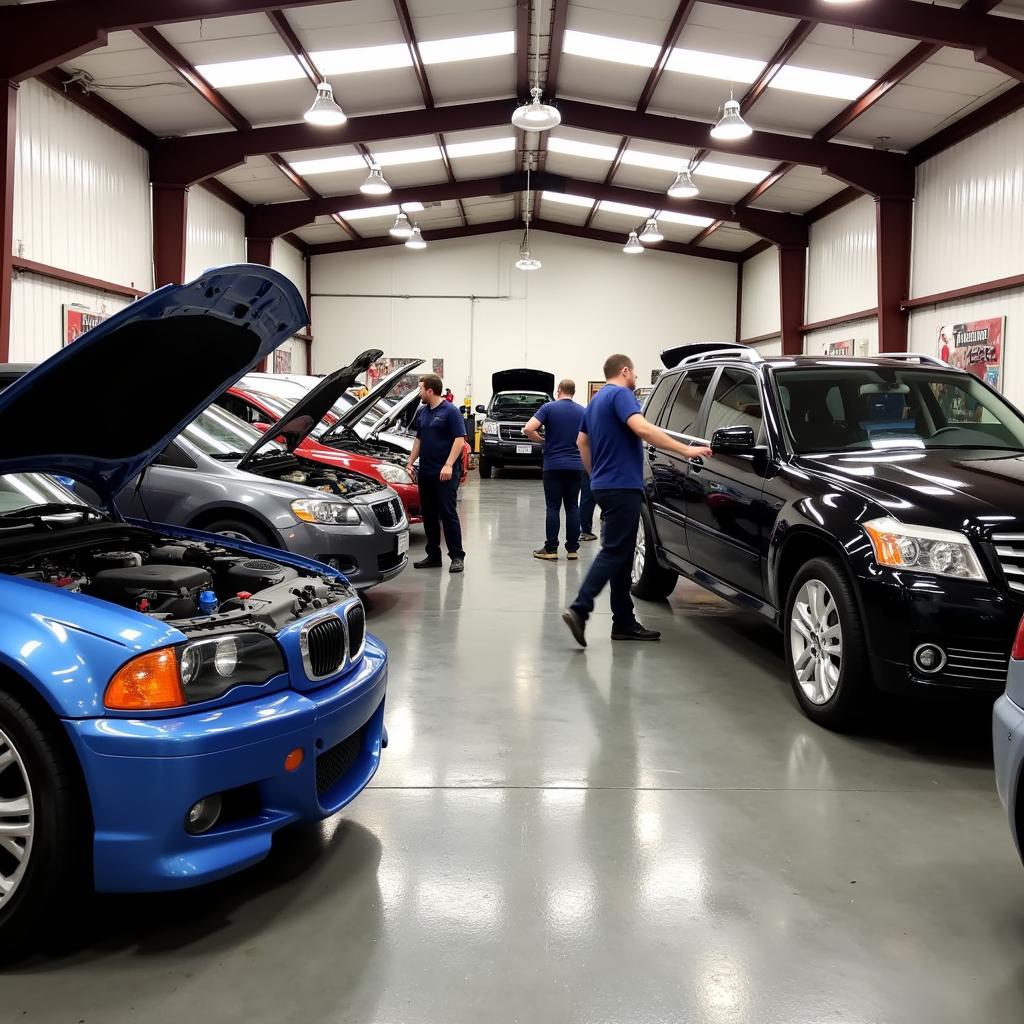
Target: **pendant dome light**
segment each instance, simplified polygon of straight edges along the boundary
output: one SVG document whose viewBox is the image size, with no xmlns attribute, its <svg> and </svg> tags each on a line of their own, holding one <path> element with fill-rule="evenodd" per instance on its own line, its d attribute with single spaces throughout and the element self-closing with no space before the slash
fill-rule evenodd
<svg viewBox="0 0 1024 1024">
<path fill-rule="evenodd" d="M 385 195 L 391 193 L 391 187 L 383 176 L 380 165 L 372 164 L 369 175 L 360 187 L 360 193 L 371 195 Z"/>
<path fill-rule="evenodd" d="M 652 217 L 647 220 L 643 231 L 639 236 L 639 241 L 649 244 L 663 241 L 664 237 L 659 228 L 656 218 Z"/>
<path fill-rule="evenodd" d="M 630 233 L 626 243 L 622 251 L 627 254 L 643 254 L 644 248 L 639 239 L 635 230 Z"/>
<path fill-rule="evenodd" d="M 694 183 L 691 170 L 687 168 L 679 172 L 674 181 L 667 191 L 668 197 L 684 199 L 696 197 L 699 193 L 699 189 Z"/>
<path fill-rule="evenodd" d="M 742 116 L 740 103 L 731 96 L 729 101 L 724 104 L 722 116 L 710 132 L 712 138 L 722 141 L 733 141 L 748 138 L 752 133 L 752 129 Z"/>
<path fill-rule="evenodd" d="M 316 87 L 316 96 L 311 106 L 304 114 L 304 121 L 319 126 L 338 126 L 346 123 L 347 118 L 344 112 L 334 99 L 332 86 L 325 79 Z"/>
<path fill-rule="evenodd" d="M 408 249 L 421 250 L 427 248 L 427 242 L 422 237 L 420 226 L 416 225 L 412 227 L 410 237 L 406 240 L 405 245 Z"/>
<path fill-rule="evenodd" d="M 523 205 L 524 213 L 524 233 L 515 267 L 524 271 L 531 271 L 541 269 L 542 265 L 540 260 L 532 256 L 529 245 L 530 197 L 530 184 L 532 156 L 527 166 L 527 190 Z"/>
<path fill-rule="evenodd" d="M 524 102 L 513 113 L 511 120 L 514 127 L 528 132 L 540 132 L 556 128 L 561 122 L 561 115 L 553 105 L 542 103 L 543 92 L 539 85 L 540 33 L 540 17 L 543 3 L 538 4 L 537 17 L 534 84 L 531 90 L 532 100 Z"/>
<path fill-rule="evenodd" d="M 389 230 L 389 234 L 393 237 L 404 240 L 408 239 L 413 235 L 414 231 L 413 227 L 404 211 L 400 211 L 396 217 L 395 222 Z"/>
</svg>

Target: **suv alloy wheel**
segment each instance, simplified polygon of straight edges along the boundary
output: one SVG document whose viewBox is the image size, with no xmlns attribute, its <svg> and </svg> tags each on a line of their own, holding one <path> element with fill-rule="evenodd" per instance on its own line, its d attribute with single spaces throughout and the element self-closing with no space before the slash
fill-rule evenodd
<svg viewBox="0 0 1024 1024">
<path fill-rule="evenodd" d="M 666 599 L 673 591 L 678 581 L 678 574 L 661 566 L 658 562 L 654 542 L 654 537 L 647 511 L 643 509 L 641 513 L 633 561 L 631 568 L 631 593 L 641 599 L 660 601 Z"/>
<path fill-rule="evenodd" d="M 804 713 L 815 722 L 832 729 L 849 728 L 858 722 L 873 691 L 862 624 L 853 588 L 841 565 L 829 558 L 815 558 L 802 567 L 790 585 L 784 627 L 786 654 L 793 690 Z"/>
</svg>

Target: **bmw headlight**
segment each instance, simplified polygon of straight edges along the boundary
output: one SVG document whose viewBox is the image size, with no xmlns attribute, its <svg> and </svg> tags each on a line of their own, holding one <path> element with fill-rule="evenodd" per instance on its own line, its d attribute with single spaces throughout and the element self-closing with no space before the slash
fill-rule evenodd
<svg viewBox="0 0 1024 1024">
<path fill-rule="evenodd" d="M 481 426 L 482 433 L 486 435 L 497 435 L 498 431 L 498 424 L 493 421 L 485 420 Z"/>
<path fill-rule="evenodd" d="M 381 478 L 389 484 L 410 484 L 413 482 L 411 477 L 404 468 L 397 465 L 387 464 L 380 464 L 378 468 Z"/>
<path fill-rule="evenodd" d="M 190 703 L 214 699 L 236 686 L 246 684 L 261 684 L 286 670 L 278 644 L 271 638 L 260 633 L 234 633 L 217 637 L 210 637 L 188 643 L 180 650 L 179 667 L 182 685 L 186 699 Z"/>
<path fill-rule="evenodd" d="M 873 546 L 876 562 L 887 567 L 964 579 L 985 581 L 986 577 L 970 542 L 966 536 L 958 532 L 901 523 L 889 516 L 863 523 Z"/>
<path fill-rule="evenodd" d="M 331 525 L 358 525 L 361 521 L 358 512 L 348 503 L 342 501 L 310 498 L 292 501 L 290 507 L 296 518 L 304 522 Z"/>
</svg>

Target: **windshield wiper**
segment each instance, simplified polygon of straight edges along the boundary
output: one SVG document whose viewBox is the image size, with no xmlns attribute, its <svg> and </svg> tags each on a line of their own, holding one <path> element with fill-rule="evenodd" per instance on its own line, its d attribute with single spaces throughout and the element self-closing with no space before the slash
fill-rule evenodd
<svg viewBox="0 0 1024 1024">
<path fill-rule="evenodd" d="M 86 517 L 104 518 L 102 513 L 88 505 L 68 503 L 51 502 L 31 505 L 0 513 L 0 517 L 15 519 L 31 519 L 46 515 L 63 514 L 80 514 Z"/>
</svg>

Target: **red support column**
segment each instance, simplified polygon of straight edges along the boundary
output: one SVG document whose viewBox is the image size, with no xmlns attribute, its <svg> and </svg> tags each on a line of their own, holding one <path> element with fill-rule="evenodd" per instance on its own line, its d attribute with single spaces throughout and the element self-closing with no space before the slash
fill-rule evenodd
<svg viewBox="0 0 1024 1024">
<path fill-rule="evenodd" d="M 13 228 L 17 101 L 17 83 L 7 82 L 5 102 L 0 103 L 0 143 L 5 148 L 0 157 L 0 242 L 2 246 L 2 259 L 0 263 L 0 362 L 9 362 L 11 325 L 13 258 Z"/>
<path fill-rule="evenodd" d="M 153 194 L 154 286 L 159 287 L 171 283 L 182 283 L 184 279 L 187 231 L 187 205 L 188 187 L 153 183 Z"/>
<path fill-rule="evenodd" d="M 742 310 L 743 288 L 743 270 L 744 264 L 741 262 L 737 264 L 737 290 L 736 313 L 735 340 L 738 344 L 742 339 Z"/>
<path fill-rule="evenodd" d="M 911 269 L 913 202 L 911 198 L 878 198 L 876 203 L 877 249 L 877 272 L 879 352 L 903 352 L 907 350 L 908 336 L 908 317 L 901 304 L 909 297 Z"/>
<path fill-rule="evenodd" d="M 273 238 L 247 238 L 247 262 L 270 266 L 271 264 L 273 242 Z"/>
<path fill-rule="evenodd" d="M 804 322 L 807 252 L 806 247 L 779 247 L 780 306 L 782 345 L 783 355 L 803 355 L 803 337 L 801 329 Z"/>
</svg>

